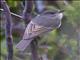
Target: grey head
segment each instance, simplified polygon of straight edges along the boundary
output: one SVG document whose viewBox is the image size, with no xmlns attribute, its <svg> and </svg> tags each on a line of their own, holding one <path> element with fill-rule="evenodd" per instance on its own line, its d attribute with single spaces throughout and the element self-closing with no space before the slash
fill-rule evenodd
<svg viewBox="0 0 80 60">
<path fill-rule="evenodd" d="M 53 17 L 56 17 L 57 19 L 57 17 L 61 19 L 62 19 L 64 10 L 58 10 L 54 11 L 45 11 L 41 14 L 45 15 L 49 15 Z"/>
<path fill-rule="evenodd" d="M 59 10 L 55 11 L 45 11 L 32 20 L 34 22 L 39 25 L 41 25 L 47 27 L 54 27 L 54 28 L 58 26 L 60 23 L 62 19 L 63 15 L 63 10 Z"/>
<path fill-rule="evenodd" d="M 59 13 L 63 13 L 64 11 L 65 10 L 61 10 L 51 11 L 53 10 L 49 11 L 47 11 L 49 10 L 45 11 L 41 14 L 52 14 Z"/>
</svg>

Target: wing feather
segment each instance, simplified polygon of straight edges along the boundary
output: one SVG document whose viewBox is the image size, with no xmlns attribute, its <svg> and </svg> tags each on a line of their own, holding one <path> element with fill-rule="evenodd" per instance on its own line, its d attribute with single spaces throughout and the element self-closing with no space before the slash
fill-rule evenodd
<svg viewBox="0 0 80 60">
<path fill-rule="evenodd" d="M 48 29 L 42 26 L 38 25 L 31 21 L 27 27 L 24 34 L 23 39 L 27 39 L 34 38 L 34 37 L 39 35 L 47 31 L 48 31 Z"/>
</svg>

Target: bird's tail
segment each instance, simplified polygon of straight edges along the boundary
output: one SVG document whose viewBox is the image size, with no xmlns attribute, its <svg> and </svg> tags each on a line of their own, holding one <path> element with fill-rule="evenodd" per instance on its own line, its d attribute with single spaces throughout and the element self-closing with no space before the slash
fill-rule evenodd
<svg viewBox="0 0 80 60">
<path fill-rule="evenodd" d="M 32 41 L 32 39 L 28 40 L 21 40 L 16 46 L 16 47 L 19 51 L 23 51 L 29 46 Z"/>
</svg>

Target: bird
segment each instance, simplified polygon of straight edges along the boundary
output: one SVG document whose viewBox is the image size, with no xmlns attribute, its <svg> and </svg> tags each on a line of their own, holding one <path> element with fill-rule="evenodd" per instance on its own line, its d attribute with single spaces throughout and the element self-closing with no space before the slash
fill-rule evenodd
<svg viewBox="0 0 80 60">
<path fill-rule="evenodd" d="M 29 23 L 26 28 L 23 36 L 21 41 L 16 45 L 16 48 L 21 51 L 24 51 L 31 43 L 34 39 L 36 37 L 42 34 L 44 34 L 51 31 L 55 29 L 58 29 L 61 25 L 61 21 L 63 17 L 63 10 L 59 10 L 57 11 L 45 11 L 39 15 L 38 15 L 32 19 Z"/>
</svg>

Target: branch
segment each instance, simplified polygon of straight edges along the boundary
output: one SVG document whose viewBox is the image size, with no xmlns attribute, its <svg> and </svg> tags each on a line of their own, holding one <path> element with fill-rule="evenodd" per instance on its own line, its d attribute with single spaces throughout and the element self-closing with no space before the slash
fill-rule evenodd
<svg viewBox="0 0 80 60">
<path fill-rule="evenodd" d="M 32 60 L 39 60 L 39 56 L 37 51 L 38 47 L 37 45 L 38 45 L 37 39 L 35 39 L 31 42 L 31 46 L 32 56 Z M 35 40 L 35 41 L 34 42 L 34 40 Z"/>
<path fill-rule="evenodd" d="M 23 17 L 26 27 L 27 25 L 31 20 L 32 19 L 31 16 L 33 5 L 33 0 L 26 0 L 28 1 L 25 0 L 25 7 L 23 13 Z M 32 60 L 39 60 L 37 50 L 37 43 L 36 45 L 34 39 L 31 44 L 32 57 Z"/>
<path fill-rule="evenodd" d="M 6 37 L 7 45 L 8 55 L 7 60 L 13 60 L 13 45 L 12 32 L 12 23 L 11 25 L 12 21 L 12 20 L 9 8 L 5 0 L 1 0 L 1 5 L 4 10 L 5 15 L 6 19 Z"/>
<path fill-rule="evenodd" d="M 17 14 L 11 12 L 11 16 L 12 15 L 21 19 L 23 19 L 23 17 Z"/>
<path fill-rule="evenodd" d="M 23 19 L 23 17 L 17 14 L 10 12 L 10 14 L 21 19 Z M 4 12 L 3 8 L 2 10 L 1 8 L 0 11 Z"/>
<path fill-rule="evenodd" d="M 23 11 L 23 17 L 26 27 L 27 25 L 30 21 L 31 20 L 31 16 L 33 5 L 33 1 L 31 0 L 26 0 L 28 1 L 25 0 L 25 7 Z"/>
</svg>

